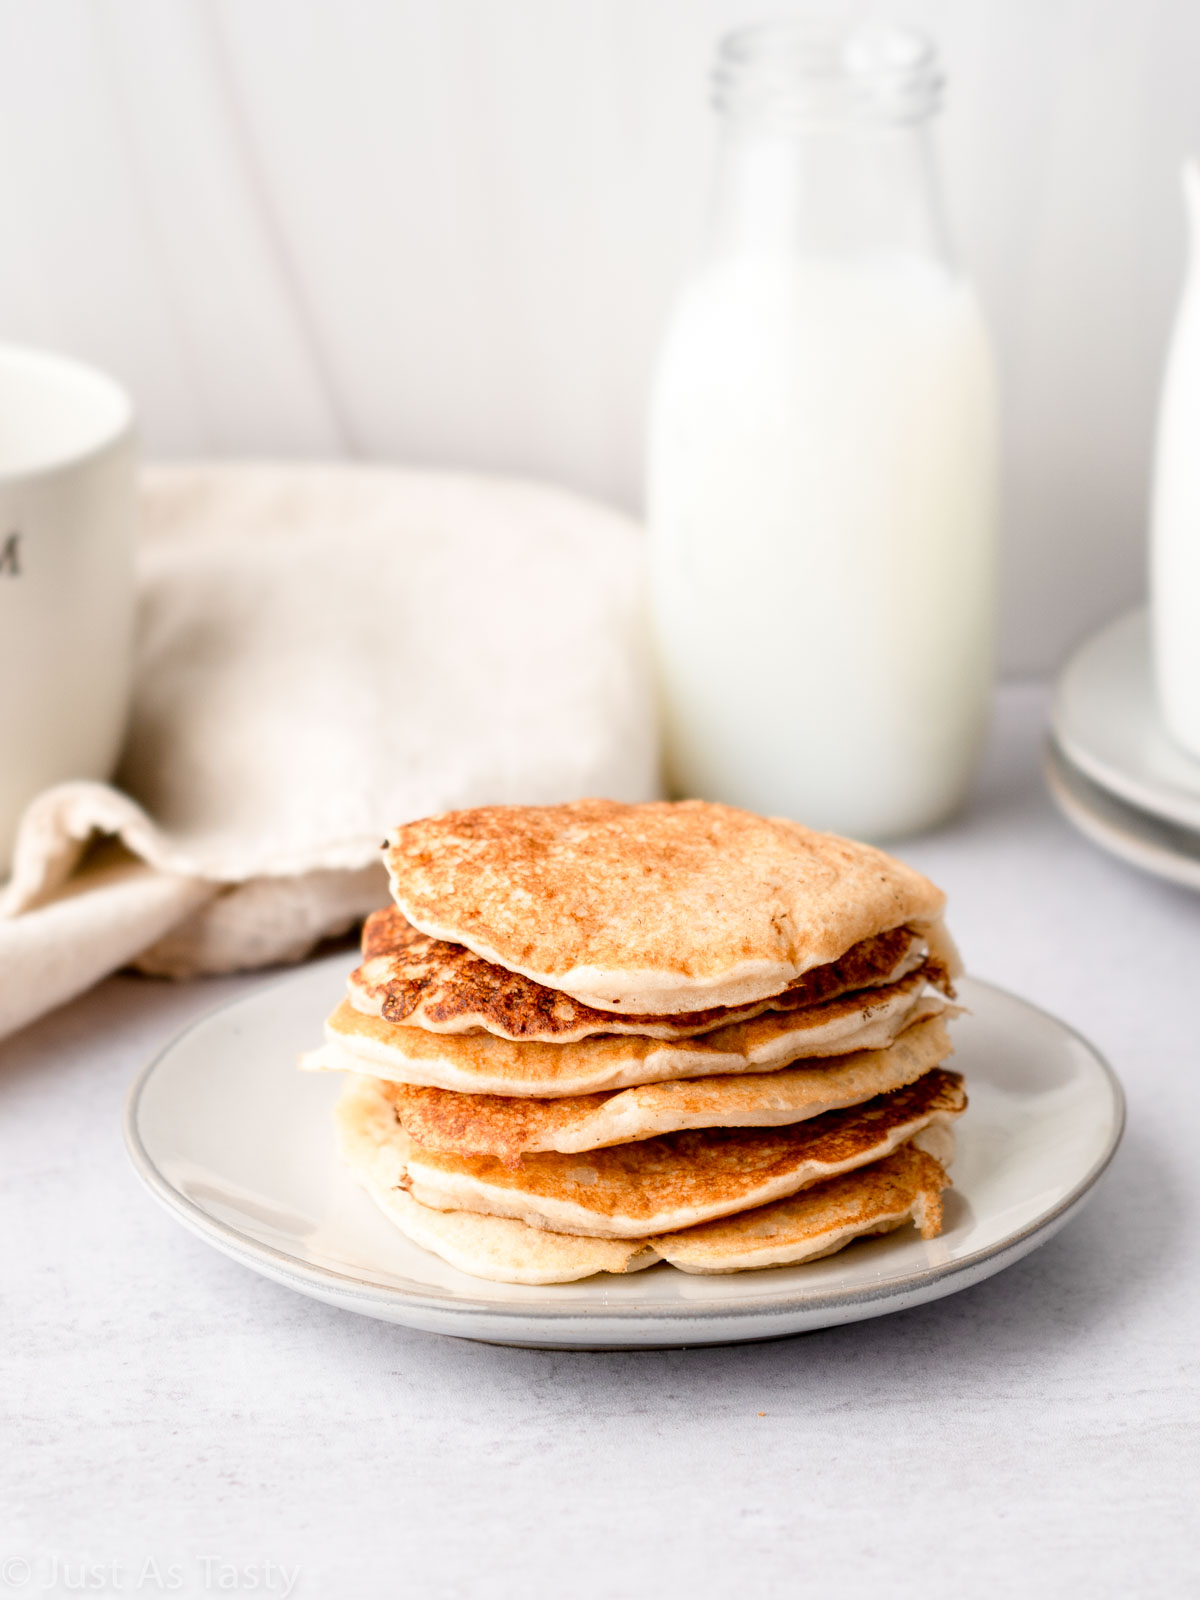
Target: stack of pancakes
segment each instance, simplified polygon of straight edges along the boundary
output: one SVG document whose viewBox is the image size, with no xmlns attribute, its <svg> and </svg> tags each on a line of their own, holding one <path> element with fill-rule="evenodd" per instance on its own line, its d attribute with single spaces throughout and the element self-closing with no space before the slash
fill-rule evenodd
<svg viewBox="0 0 1200 1600">
<path fill-rule="evenodd" d="M 341 1144 L 350 1167 L 386 1214 L 409 1238 L 471 1274 L 509 1282 L 548 1283 L 640 1269 L 662 1259 L 688 1272 L 716 1273 L 798 1262 L 829 1254 L 857 1237 L 915 1223 L 926 1239 L 938 1234 L 955 1120 L 967 1105 L 960 1076 L 944 1070 L 956 954 L 942 926 L 943 894 L 918 873 L 874 848 L 716 804 L 586 801 L 555 807 L 485 807 L 422 820 L 395 829 L 383 847 L 396 905 L 373 915 L 364 927 L 363 958 L 308 1065 L 353 1073 L 337 1110 Z"/>
</svg>

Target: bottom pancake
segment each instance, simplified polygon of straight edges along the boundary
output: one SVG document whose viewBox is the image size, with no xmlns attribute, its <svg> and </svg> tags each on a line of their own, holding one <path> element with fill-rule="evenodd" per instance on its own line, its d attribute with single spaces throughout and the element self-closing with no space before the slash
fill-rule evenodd
<svg viewBox="0 0 1200 1600">
<path fill-rule="evenodd" d="M 615 1239 L 548 1232 L 511 1218 L 429 1208 L 378 1177 L 373 1146 L 346 1151 L 356 1175 L 387 1217 L 412 1241 L 465 1273 L 492 1281 L 536 1285 L 575 1281 L 601 1273 L 627 1274 L 665 1261 L 686 1272 L 713 1275 L 803 1263 L 831 1255 L 859 1238 L 886 1233 L 913 1222 L 925 1239 L 936 1237 L 942 1225 L 941 1192 L 950 1182 L 942 1162 L 920 1147 L 921 1136 L 874 1164 L 831 1179 L 796 1196 L 697 1227 L 640 1239 Z M 946 1158 L 948 1133 L 937 1153 Z"/>
<path fill-rule="evenodd" d="M 951 1184 L 943 1161 L 922 1148 L 922 1135 L 917 1137 L 880 1161 L 829 1180 L 790 1199 L 653 1240 L 653 1245 L 664 1260 L 689 1273 L 718 1274 L 812 1261 L 833 1254 L 857 1238 L 890 1232 L 912 1222 L 926 1241 L 941 1233 L 943 1216 L 941 1194 Z M 953 1133 L 948 1130 L 937 1151 L 948 1160 L 953 1153 Z"/>
</svg>

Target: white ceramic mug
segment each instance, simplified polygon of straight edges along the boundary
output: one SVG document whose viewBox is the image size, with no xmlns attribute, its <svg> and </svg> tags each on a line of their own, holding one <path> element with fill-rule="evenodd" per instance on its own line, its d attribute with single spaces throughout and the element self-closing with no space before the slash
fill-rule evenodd
<svg viewBox="0 0 1200 1600">
<path fill-rule="evenodd" d="M 8 870 L 18 821 L 25 806 L 44 788 L 67 779 L 107 779 L 117 762 L 129 708 L 133 650 L 136 445 L 130 399 L 113 380 L 79 363 L 41 351 L 0 345 L 0 881 Z"/>
</svg>

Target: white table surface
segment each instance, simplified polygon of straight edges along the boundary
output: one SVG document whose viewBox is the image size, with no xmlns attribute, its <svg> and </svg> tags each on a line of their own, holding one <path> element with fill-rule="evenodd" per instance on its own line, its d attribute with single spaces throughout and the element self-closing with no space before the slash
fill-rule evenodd
<svg viewBox="0 0 1200 1600">
<path fill-rule="evenodd" d="M 1088 1210 L 1041 1250 L 990 1282 L 921 1309 L 772 1344 L 644 1354 L 540 1353 L 456 1342 L 358 1318 L 301 1298 L 228 1261 L 182 1230 L 140 1190 L 121 1148 L 121 1099 L 137 1068 L 190 1019 L 257 979 L 175 986 L 120 977 L 0 1047 L 4 1446 L 0 1468 L 0 1593 L 248 1593 L 343 1597 L 734 1595 L 1155 1597 L 1200 1594 L 1200 1158 L 1200 898 L 1137 875 L 1075 836 L 1052 810 L 1038 775 L 1044 694 L 1020 687 L 1003 691 L 981 795 L 967 819 L 904 850 L 949 890 L 954 928 L 972 969 L 1057 1013 L 1093 1038 L 1128 1087 L 1131 1122 L 1123 1149 Z"/>
</svg>

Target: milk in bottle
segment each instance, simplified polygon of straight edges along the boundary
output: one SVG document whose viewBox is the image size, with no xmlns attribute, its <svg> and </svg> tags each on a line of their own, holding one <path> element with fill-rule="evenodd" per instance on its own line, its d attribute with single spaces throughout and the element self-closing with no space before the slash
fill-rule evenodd
<svg viewBox="0 0 1200 1600">
<path fill-rule="evenodd" d="M 938 99 L 936 60 L 922 39 L 887 28 L 850 35 L 784 24 L 733 36 L 722 48 L 716 89 L 725 124 L 708 252 L 678 300 L 662 350 L 652 399 L 648 487 L 654 615 L 670 782 L 675 792 L 714 798 L 859 836 L 890 838 L 939 822 L 962 802 L 979 742 L 991 676 L 995 426 L 990 352 L 972 289 L 948 257 L 931 178 L 925 121 Z"/>
</svg>

